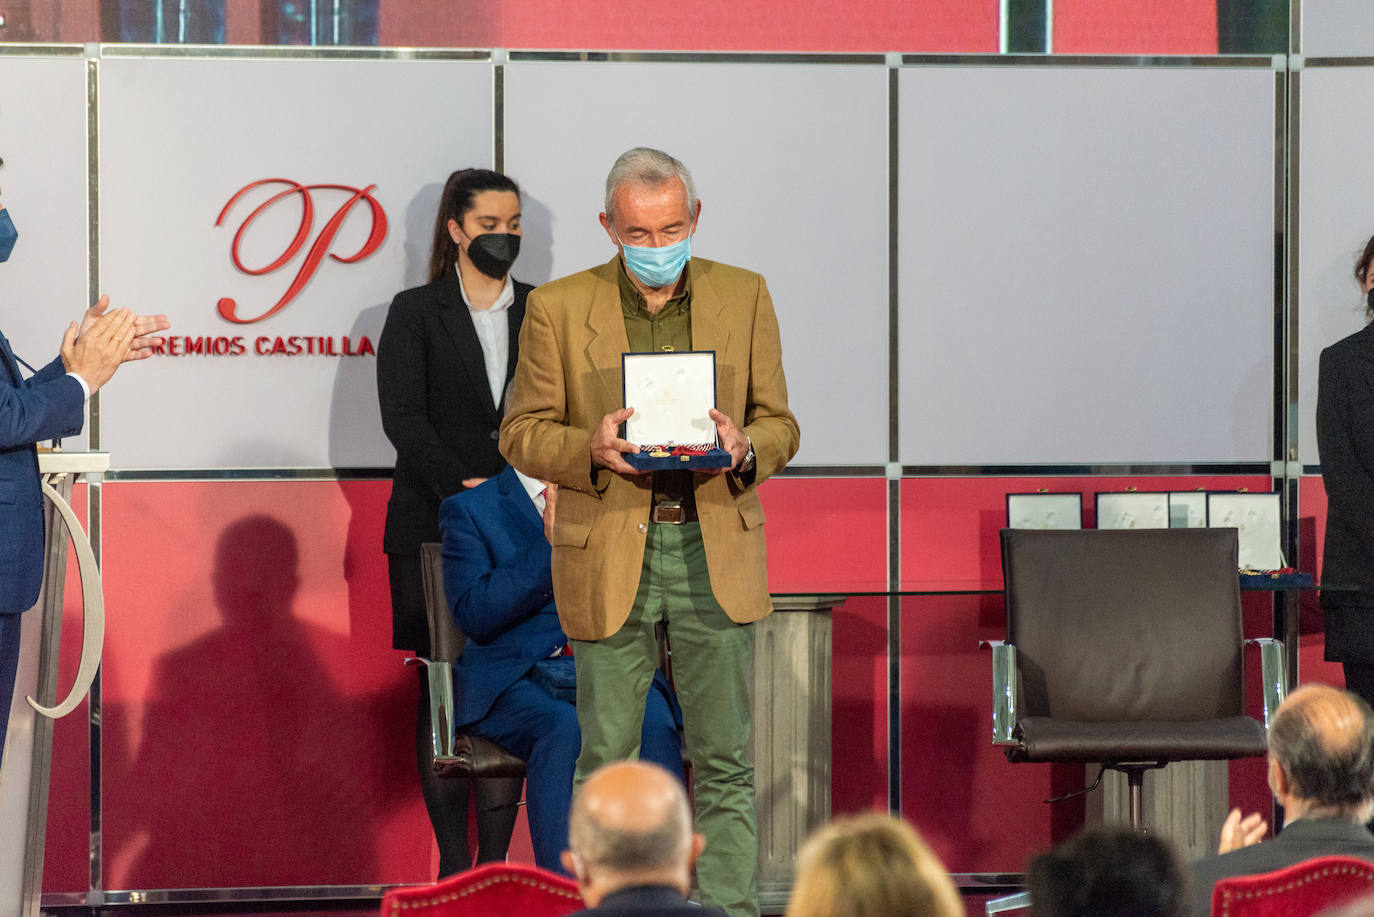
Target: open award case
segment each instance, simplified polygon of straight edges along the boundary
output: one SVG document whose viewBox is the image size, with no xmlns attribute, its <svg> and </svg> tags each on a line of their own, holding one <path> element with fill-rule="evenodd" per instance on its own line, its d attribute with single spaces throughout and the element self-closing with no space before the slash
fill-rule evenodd
<svg viewBox="0 0 1374 917">
<path fill-rule="evenodd" d="M 1200 491 L 1169 491 L 1168 504 L 1170 521 L 1169 528 L 1207 528 L 1207 492 Z"/>
<path fill-rule="evenodd" d="M 635 411 L 623 425 L 622 438 L 636 445 L 640 451 L 625 454 L 625 460 L 639 471 L 684 469 L 689 470 L 727 468 L 733 465 L 732 455 L 719 447 L 716 427 L 708 412 L 715 407 L 715 351 L 687 351 L 683 352 L 629 352 L 622 354 L 623 404 Z"/>
<path fill-rule="evenodd" d="M 1157 529 L 1170 527 L 1169 496 L 1167 492 L 1132 492 L 1096 492 L 1095 497 L 1095 509 L 1096 529 Z"/>
<path fill-rule="evenodd" d="M 1244 571 L 1274 571 L 1287 567 L 1281 551 L 1280 514 L 1280 495 L 1275 493 L 1207 492 L 1207 515 L 1209 527 L 1230 527 L 1238 529 L 1239 553 L 1239 566 Z"/>
<path fill-rule="evenodd" d="M 1006 495 L 1007 519 L 1007 528 L 1018 529 L 1082 529 L 1082 495 L 1078 493 L 1055 494 L 1047 493 L 1010 493 Z"/>
</svg>

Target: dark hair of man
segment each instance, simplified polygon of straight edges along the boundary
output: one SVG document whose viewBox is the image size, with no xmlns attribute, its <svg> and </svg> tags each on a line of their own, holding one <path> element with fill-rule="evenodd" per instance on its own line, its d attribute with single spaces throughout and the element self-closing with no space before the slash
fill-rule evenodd
<svg viewBox="0 0 1374 917">
<path fill-rule="evenodd" d="M 511 192 L 519 196 L 521 190 L 513 180 L 501 173 L 486 169 L 469 168 L 453 172 L 445 182 L 436 217 L 429 268 L 429 282 L 433 282 L 453 270 L 459 256 L 459 251 L 448 230 L 448 221 L 453 220 L 461 226 L 466 215 L 472 208 L 477 194 L 488 191 Z"/>
<path fill-rule="evenodd" d="M 1028 867 L 1027 886 L 1030 893 L 1032 917 L 1185 917 L 1190 911 L 1187 877 L 1174 851 L 1166 841 L 1125 828 L 1106 828 L 1085 831 L 1050 852 L 1034 858 Z"/>
<path fill-rule="evenodd" d="M 1365 805 L 1374 797 L 1374 715 L 1363 700 L 1352 694 L 1326 685 L 1311 685 L 1302 689 L 1301 700 L 1283 705 L 1275 716 L 1268 733 L 1269 750 L 1290 781 L 1292 794 L 1322 807 L 1337 809 L 1341 814 L 1359 818 Z"/>
</svg>

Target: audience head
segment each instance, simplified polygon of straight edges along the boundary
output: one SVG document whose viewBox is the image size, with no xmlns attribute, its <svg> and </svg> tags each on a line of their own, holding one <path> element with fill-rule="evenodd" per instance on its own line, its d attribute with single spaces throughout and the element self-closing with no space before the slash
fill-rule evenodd
<svg viewBox="0 0 1374 917">
<path fill-rule="evenodd" d="M 681 782 L 662 767 L 640 760 L 604 765 L 589 776 L 574 797 L 569 823 L 570 849 L 563 854 L 563 866 L 576 877 L 587 905 L 594 908 L 604 896 L 621 888 L 643 885 L 670 885 L 681 889 L 684 899 L 690 894 L 691 869 L 705 844 L 701 835 L 693 834 L 687 800 Z"/>
<path fill-rule="evenodd" d="M 1051 851 L 1031 860 L 1027 877 L 1032 917 L 1187 917 L 1191 909 L 1186 874 L 1173 849 L 1165 840 L 1121 827 L 1085 831 Z"/>
<path fill-rule="evenodd" d="M 797 860 L 797 877 L 786 913 L 787 917 L 962 917 L 965 911 L 959 895 L 943 865 L 909 825 L 890 815 L 875 813 L 839 819 L 815 832 L 804 844 Z"/>
<path fill-rule="evenodd" d="M 1339 816 L 1362 822 L 1368 819 L 1374 795 L 1374 716 L 1365 702 L 1347 691 L 1316 683 L 1303 686 L 1291 693 L 1275 713 L 1268 732 L 1270 761 L 1269 784 L 1286 809 L 1288 820 L 1306 816 Z"/>
</svg>

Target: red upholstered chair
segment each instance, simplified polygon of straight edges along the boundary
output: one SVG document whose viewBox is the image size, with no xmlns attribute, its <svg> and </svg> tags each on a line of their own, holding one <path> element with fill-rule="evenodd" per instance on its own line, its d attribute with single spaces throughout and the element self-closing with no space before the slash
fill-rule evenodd
<svg viewBox="0 0 1374 917">
<path fill-rule="evenodd" d="M 1211 904 L 1213 917 L 1310 917 L 1331 906 L 1374 891 L 1374 863 L 1345 856 L 1324 856 L 1271 872 L 1219 880 L 1214 887 Z"/>
<path fill-rule="evenodd" d="M 382 901 L 380 913 L 383 917 L 498 917 L 563 917 L 584 907 L 575 882 L 563 876 L 523 864 L 491 863 L 447 878 L 433 885 L 398 887 L 387 892 Z"/>
</svg>

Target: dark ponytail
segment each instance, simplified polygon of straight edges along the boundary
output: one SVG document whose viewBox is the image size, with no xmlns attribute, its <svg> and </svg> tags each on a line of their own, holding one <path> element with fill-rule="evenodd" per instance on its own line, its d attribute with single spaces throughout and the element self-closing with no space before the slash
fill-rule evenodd
<svg viewBox="0 0 1374 917">
<path fill-rule="evenodd" d="M 514 181 L 501 173 L 486 169 L 469 168 L 453 172 L 445 182 L 436 218 L 429 268 L 429 282 L 433 282 L 454 269 L 460 251 L 448 231 L 448 221 L 453 220 L 461 225 L 465 216 L 472 208 L 476 195 L 488 191 L 512 192 L 519 196 L 521 191 Z"/>
</svg>

